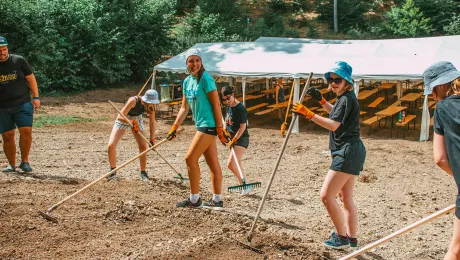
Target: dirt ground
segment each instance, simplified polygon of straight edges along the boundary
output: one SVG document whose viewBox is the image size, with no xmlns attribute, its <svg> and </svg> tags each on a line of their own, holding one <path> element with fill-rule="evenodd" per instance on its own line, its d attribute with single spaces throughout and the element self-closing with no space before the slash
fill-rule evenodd
<svg viewBox="0 0 460 260">
<path fill-rule="evenodd" d="M 274 118 L 250 116 L 251 144 L 242 162 L 249 182 L 260 181 L 263 185 L 248 196 L 227 192 L 223 194 L 225 210 L 221 212 L 206 210 L 177 209 L 174 203 L 188 197 L 188 186 L 174 179 L 174 172 L 153 152 L 148 154 L 148 171 L 153 180 L 146 182 L 140 181 L 137 161 L 120 170 L 118 180 L 99 183 L 63 204 L 53 212 L 59 219 L 58 224 L 48 222 L 38 216 L 38 210 L 44 210 L 104 174 L 108 168 L 106 147 L 115 114 L 107 100 L 112 100 L 121 108 L 126 98 L 138 92 L 135 88 L 94 91 L 70 97 L 44 97 L 38 114 L 71 115 L 89 118 L 108 118 L 101 121 L 47 127 L 34 129 L 34 139 L 30 158 L 33 174 L 0 174 L 0 259 L 30 258 L 35 259 L 277 259 L 337 259 L 349 252 L 324 249 L 321 244 L 334 228 L 318 195 L 330 162 L 327 131 L 301 119 L 301 133 L 292 135 L 280 164 L 254 234 L 253 243 L 262 253 L 249 250 L 236 241 L 245 241 L 279 154 L 283 141 L 279 130 L 280 122 Z M 410 130 L 406 139 L 389 137 L 388 129 L 378 129 L 368 136 L 366 128 L 362 128 L 362 137 L 367 149 L 365 168 L 356 184 L 355 194 L 359 217 L 359 238 L 361 247 L 452 204 L 456 191 L 453 179 L 436 167 L 432 158 L 432 142 L 417 142 L 418 130 Z M 358 259 L 441 259 L 448 247 L 452 230 L 453 214 L 449 213 L 363 255 Z M 157 149 L 180 172 L 186 175 L 184 157 L 195 130 L 189 120 L 184 126 L 186 131 L 175 140 L 162 145 Z M 120 165 L 137 154 L 137 146 L 131 134 L 125 134 L 118 147 L 118 161 Z M 236 185 L 236 180 L 225 166 L 228 150 L 219 144 L 219 157 L 224 173 L 223 187 Z M 208 200 L 211 195 L 209 172 L 205 162 L 201 162 L 202 169 L 201 196 Z M 158 119 L 156 132 L 159 140 L 164 137 L 173 121 L 169 119 Z M 3 150 L 0 150 L 0 166 L 5 167 L 7 163 Z"/>
</svg>

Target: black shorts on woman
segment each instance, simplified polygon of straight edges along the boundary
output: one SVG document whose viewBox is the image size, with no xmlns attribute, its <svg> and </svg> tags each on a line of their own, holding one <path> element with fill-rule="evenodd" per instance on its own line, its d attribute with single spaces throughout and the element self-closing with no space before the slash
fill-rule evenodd
<svg viewBox="0 0 460 260">
<path fill-rule="evenodd" d="M 359 175 L 360 171 L 362 171 L 366 155 L 366 150 L 362 141 L 360 138 L 359 117 L 359 103 L 353 91 L 347 91 L 338 97 L 336 103 L 330 112 L 330 119 L 342 124 L 334 131 L 330 131 L 330 138 L 329 147 L 331 151 L 332 159 L 330 170 L 332 170 L 354 175 Z"/>
</svg>

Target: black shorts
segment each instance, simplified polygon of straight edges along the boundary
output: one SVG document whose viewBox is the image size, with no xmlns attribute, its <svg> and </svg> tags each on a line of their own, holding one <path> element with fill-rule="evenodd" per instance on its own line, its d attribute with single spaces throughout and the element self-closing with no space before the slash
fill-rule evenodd
<svg viewBox="0 0 460 260">
<path fill-rule="evenodd" d="M 460 219 L 460 192 L 457 196 L 456 203 L 455 214 L 458 219 Z"/>
<path fill-rule="evenodd" d="M 217 134 L 216 127 L 197 127 L 197 130 L 200 132 L 211 135 L 216 136 L 217 136 Z"/>
<path fill-rule="evenodd" d="M 242 146 L 243 147 L 247 149 L 249 144 L 249 137 L 240 137 L 234 145 Z"/>
<path fill-rule="evenodd" d="M 362 171 L 366 155 L 366 150 L 361 140 L 351 143 L 347 143 L 340 148 L 331 152 L 332 158 L 332 162 L 330 168 L 331 170 L 338 171 L 354 175 L 359 175 L 360 171 Z"/>
</svg>

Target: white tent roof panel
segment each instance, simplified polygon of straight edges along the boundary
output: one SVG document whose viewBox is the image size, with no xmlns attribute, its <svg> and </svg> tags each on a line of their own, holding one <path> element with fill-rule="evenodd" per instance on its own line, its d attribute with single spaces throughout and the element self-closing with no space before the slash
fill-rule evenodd
<svg viewBox="0 0 460 260">
<path fill-rule="evenodd" d="M 306 78 L 310 72 L 314 72 L 314 77 L 323 77 L 325 71 L 329 69 L 335 61 L 342 60 L 347 61 L 353 68 L 353 76 L 354 80 L 365 79 L 404 80 L 409 79 L 420 79 L 423 72 L 428 66 L 437 61 L 446 60 L 451 61 L 456 67 L 460 68 L 460 53 L 457 49 L 460 44 L 460 36 L 445 36 L 441 37 L 400 39 L 388 40 L 332 40 L 298 39 L 261 37 L 255 42 L 200 43 L 192 47 L 200 50 L 205 68 L 210 73 L 215 76 L 250 77 L 290 77 L 295 78 L 299 77 Z M 184 52 L 156 66 L 154 70 L 186 73 Z"/>
</svg>

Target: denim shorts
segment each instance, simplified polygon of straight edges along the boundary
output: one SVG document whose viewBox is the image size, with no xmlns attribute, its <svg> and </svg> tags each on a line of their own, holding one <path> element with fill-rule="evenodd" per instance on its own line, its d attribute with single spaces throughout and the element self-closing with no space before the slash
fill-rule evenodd
<svg viewBox="0 0 460 260">
<path fill-rule="evenodd" d="M 330 168 L 332 170 L 354 175 L 359 175 L 360 171 L 362 171 L 366 155 L 366 151 L 364 145 L 360 139 L 359 141 L 351 143 L 347 143 L 339 149 L 331 151 L 332 158 L 332 162 Z"/>
<path fill-rule="evenodd" d="M 24 104 L 17 107 L 11 108 L 0 108 L 0 133 L 4 133 L 13 130 L 17 127 L 19 128 L 24 127 L 32 127 L 33 123 L 33 118 L 34 110 L 33 106 L 31 102 L 28 102 Z"/>
<path fill-rule="evenodd" d="M 211 135 L 216 136 L 217 136 L 217 134 L 216 127 L 197 127 L 197 130 L 200 132 Z"/>
</svg>

